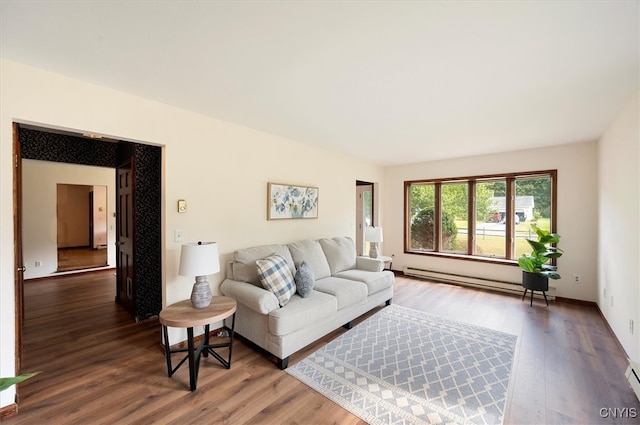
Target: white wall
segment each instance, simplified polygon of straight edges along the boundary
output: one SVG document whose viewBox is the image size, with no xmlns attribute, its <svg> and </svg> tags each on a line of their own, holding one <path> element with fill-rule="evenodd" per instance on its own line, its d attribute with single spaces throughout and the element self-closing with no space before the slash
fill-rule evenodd
<svg viewBox="0 0 640 425">
<path fill-rule="evenodd" d="M 599 188 L 600 205 L 599 226 L 600 241 L 598 254 L 599 270 L 597 302 L 601 310 L 629 356 L 636 361 L 640 361 L 640 173 L 640 119 L 639 96 L 636 94 L 625 109 L 621 112 L 601 139 L 599 145 L 599 165 L 600 169 Z M 632 334 L 629 327 L 629 320 L 634 320 L 634 333 Z"/>
<path fill-rule="evenodd" d="M 12 376 L 15 372 L 14 344 L 13 213 L 12 188 L 12 121 L 29 122 L 40 126 L 92 132 L 119 139 L 163 145 L 163 222 L 158 224 L 163 230 L 164 269 L 163 274 L 163 304 L 169 304 L 189 297 L 193 279 L 177 276 L 180 243 L 173 242 L 174 229 L 183 229 L 186 242 L 199 240 L 218 241 L 222 263 L 230 258 L 235 249 L 266 243 L 288 242 L 301 239 L 355 234 L 355 183 L 357 179 L 375 182 L 382 181 L 383 170 L 379 167 L 292 141 L 119 92 L 59 76 L 4 60 L 0 64 L 0 221 L 0 376 Z M 266 221 L 267 185 L 269 181 L 315 186 L 319 188 L 319 219 Z M 14 389 L 0 392 L 0 407 L 13 403 Z M 209 278 L 214 293 L 219 293 L 219 285 L 225 274 L 221 272 Z M 188 213 L 179 215 L 176 204 L 178 199 L 187 199 Z"/>
<path fill-rule="evenodd" d="M 460 274 L 477 276 L 512 282 L 521 282 L 521 269 L 516 265 L 499 265 L 403 253 L 404 181 L 411 180 L 468 176 L 554 169 L 558 170 L 557 232 L 563 237 L 558 245 L 566 252 L 558 261 L 559 272 L 563 278 L 549 283 L 557 288 L 557 296 L 595 302 L 597 298 L 597 215 L 598 211 L 597 194 L 597 144 L 592 142 L 558 146 L 549 148 L 520 151 L 391 167 L 385 170 L 385 185 L 382 208 L 385 212 L 383 227 L 385 231 L 383 251 L 385 255 L 395 254 L 393 268 L 400 271 L 405 265 L 440 271 L 454 271 Z M 573 274 L 580 274 L 582 281 L 578 284 L 570 282 Z"/>
<path fill-rule="evenodd" d="M 25 159 L 22 162 L 23 171 L 22 175 L 23 191 L 23 249 L 24 263 L 27 268 L 24 277 L 28 279 L 46 276 L 57 271 L 57 193 L 56 188 L 58 183 L 106 186 L 108 199 L 107 205 L 108 211 L 107 215 L 108 231 L 107 257 L 108 265 L 115 267 L 116 260 L 115 253 L 115 219 L 113 215 L 115 211 L 115 169 Z M 40 267 L 35 266 L 36 260 L 42 262 Z"/>
</svg>

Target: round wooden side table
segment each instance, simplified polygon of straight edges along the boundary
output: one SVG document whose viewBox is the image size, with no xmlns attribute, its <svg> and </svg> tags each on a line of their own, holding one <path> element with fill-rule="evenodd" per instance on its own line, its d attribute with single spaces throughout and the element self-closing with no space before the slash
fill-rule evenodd
<svg viewBox="0 0 640 425">
<path fill-rule="evenodd" d="M 196 388 L 201 355 L 206 358 L 210 354 L 224 366 L 228 369 L 231 367 L 231 360 L 235 321 L 236 301 L 232 298 L 221 296 L 214 296 L 209 306 L 199 309 L 193 307 L 190 300 L 186 300 L 167 306 L 160 312 L 159 319 L 163 329 L 168 374 L 170 378 L 188 358 L 190 383 L 190 390 L 194 392 Z M 210 344 L 209 337 L 209 325 L 221 321 L 232 316 L 232 323 L 231 328 L 225 327 L 229 333 L 229 341 L 222 343 Z M 170 349 L 167 327 L 187 328 L 187 342 L 188 348 Z M 204 334 L 199 345 L 195 347 L 193 327 L 204 326 Z M 178 352 L 188 353 L 173 369 L 171 355 Z M 228 348 L 228 359 L 224 359 L 214 350 L 218 348 Z"/>
</svg>

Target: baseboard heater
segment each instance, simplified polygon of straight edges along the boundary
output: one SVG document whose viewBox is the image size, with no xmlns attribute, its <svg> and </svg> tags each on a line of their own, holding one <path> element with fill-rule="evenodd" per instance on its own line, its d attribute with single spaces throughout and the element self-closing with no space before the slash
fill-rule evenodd
<svg viewBox="0 0 640 425">
<path fill-rule="evenodd" d="M 640 399 L 640 364 L 633 361 L 629 359 L 629 365 L 627 369 L 625 374 L 639 401 Z"/>
<path fill-rule="evenodd" d="M 443 283 L 474 287 L 490 290 L 513 294 L 522 295 L 524 290 L 520 282 L 511 282 L 479 277 L 430 270 L 408 266 L 403 266 L 403 273 L 406 275 L 431 280 Z M 556 288 L 550 286 L 546 293 L 548 300 L 555 300 L 556 296 Z M 541 292 L 535 292 L 533 297 L 543 299 L 544 298 Z"/>
</svg>

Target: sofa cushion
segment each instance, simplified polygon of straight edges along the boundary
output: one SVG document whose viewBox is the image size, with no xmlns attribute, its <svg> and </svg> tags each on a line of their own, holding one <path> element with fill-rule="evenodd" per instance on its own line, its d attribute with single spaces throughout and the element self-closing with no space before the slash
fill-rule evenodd
<svg viewBox="0 0 640 425">
<path fill-rule="evenodd" d="M 336 237 L 331 239 L 327 238 L 321 239 L 319 241 L 325 255 L 330 268 L 331 275 L 333 275 L 344 270 L 355 268 L 356 264 L 356 251 L 354 243 L 352 239 L 348 237 Z"/>
<path fill-rule="evenodd" d="M 309 296 L 314 288 L 315 278 L 313 274 L 313 271 L 306 261 L 302 261 L 294 277 L 297 292 L 303 299 Z"/>
<path fill-rule="evenodd" d="M 287 263 L 292 274 L 295 273 L 295 267 L 291 255 L 287 246 L 274 244 L 275 245 L 266 245 L 249 248 L 235 251 L 232 267 L 233 273 L 232 279 L 251 283 L 262 288 L 256 267 L 256 261 L 267 257 L 273 254 L 279 255 L 286 259 Z"/>
<path fill-rule="evenodd" d="M 291 255 L 296 266 L 299 266 L 303 260 L 307 262 L 313 271 L 315 278 L 319 279 L 330 276 L 331 272 L 325 255 L 318 241 L 310 240 L 307 239 L 295 242 L 288 245 Z"/>
<path fill-rule="evenodd" d="M 286 259 L 279 255 L 272 255 L 264 259 L 256 260 L 257 271 L 262 285 L 267 289 L 274 293 L 278 300 L 281 307 L 287 304 L 293 294 L 295 293 L 296 289 L 293 276 L 287 264 Z"/>
<path fill-rule="evenodd" d="M 335 276 L 338 277 L 364 283 L 368 289 L 367 296 L 369 296 L 392 286 L 394 282 L 394 276 L 393 272 L 389 271 L 376 272 L 353 269 L 340 272 Z"/>
<path fill-rule="evenodd" d="M 337 301 L 337 309 L 340 310 L 343 308 L 350 307 L 367 299 L 367 285 L 362 282 L 330 276 L 322 279 L 316 280 L 314 289 L 316 291 L 331 295 L 335 297 Z"/>
<path fill-rule="evenodd" d="M 286 335 L 306 327 L 312 327 L 326 320 L 336 314 L 337 308 L 336 298 L 330 295 L 314 291 L 312 295 L 304 299 L 297 295 L 294 295 L 285 307 L 272 311 L 269 315 L 269 330 L 273 335 L 280 336 Z"/>
</svg>

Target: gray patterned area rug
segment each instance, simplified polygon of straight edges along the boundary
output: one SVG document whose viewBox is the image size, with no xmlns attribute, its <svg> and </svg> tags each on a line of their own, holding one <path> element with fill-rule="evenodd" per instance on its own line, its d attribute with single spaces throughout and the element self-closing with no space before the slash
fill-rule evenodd
<svg viewBox="0 0 640 425">
<path fill-rule="evenodd" d="M 288 373 L 370 424 L 498 424 L 502 422 L 510 374 L 517 336 L 442 318 L 412 309 L 392 305 L 385 308 L 288 369 Z"/>
</svg>

